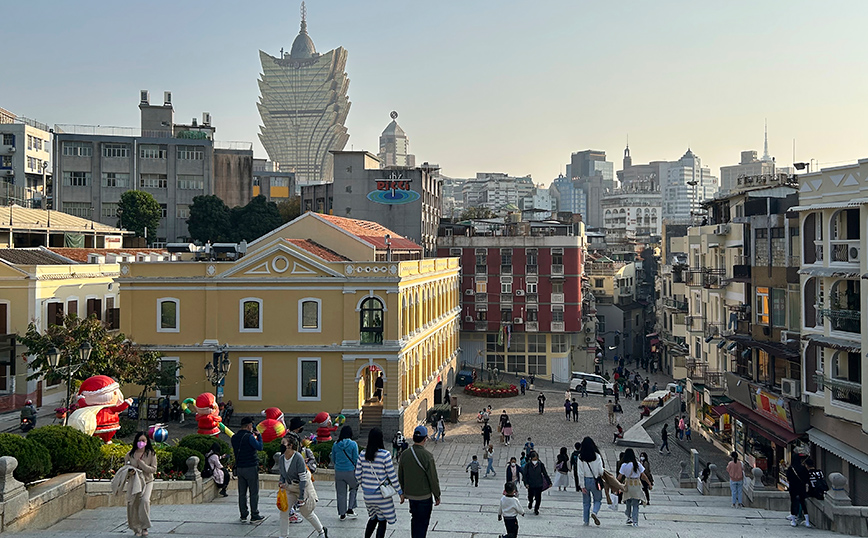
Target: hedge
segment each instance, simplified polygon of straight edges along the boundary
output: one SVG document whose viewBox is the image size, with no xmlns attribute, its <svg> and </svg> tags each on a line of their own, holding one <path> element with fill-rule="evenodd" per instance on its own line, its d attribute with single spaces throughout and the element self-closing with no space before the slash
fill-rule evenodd
<svg viewBox="0 0 868 538">
<path fill-rule="evenodd" d="M 233 460 L 233 452 L 230 444 L 217 437 L 199 434 L 192 434 L 184 437 L 178 441 L 177 446 L 189 448 L 206 455 L 210 450 L 212 444 L 216 442 L 220 445 L 222 454 L 228 454 Z"/>
<path fill-rule="evenodd" d="M 451 405 L 447 403 L 448 404 L 439 404 L 434 406 L 427 411 L 427 423 L 431 424 L 437 421 L 441 416 L 446 422 L 451 421 Z"/>
<path fill-rule="evenodd" d="M 87 471 L 87 478 L 104 479 L 111 479 L 119 468 L 123 466 L 125 458 L 133 446 L 115 442 L 108 445 L 103 445 L 100 450 L 101 453 L 99 458 L 92 468 Z"/>
<path fill-rule="evenodd" d="M 14 478 L 25 484 L 42 478 L 50 473 L 52 466 L 51 456 L 47 449 L 35 441 L 10 433 L 0 433 L 0 454 L 13 457 L 18 461 L 18 465 L 13 474 Z"/>
<path fill-rule="evenodd" d="M 186 460 L 192 456 L 197 456 L 199 459 L 198 470 L 201 472 L 204 468 L 205 458 L 203 454 L 197 450 L 181 446 L 171 446 L 166 449 L 171 455 L 171 465 L 170 470 L 186 473 L 187 469 Z"/>
<path fill-rule="evenodd" d="M 48 425 L 32 430 L 26 437 L 45 447 L 51 455 L 52 468 L 50 473 L 55 476 L 60 474 L 74 472 L 86 472 L 93 469 L 94 463 L 99 461 L 103 444 L 101 439 L 87 435 L 69 426 L 55 425 Z"/>
<path fill-rule="evenodd" d="M 138 425 L 137 421 L 132 419 L 121 417 L 120 420 L 120 428 L 116 434 L 115 438 L 119 439 L 121 438 L 125 438 L 132 435 L 138 431 Z"/>
</svg>

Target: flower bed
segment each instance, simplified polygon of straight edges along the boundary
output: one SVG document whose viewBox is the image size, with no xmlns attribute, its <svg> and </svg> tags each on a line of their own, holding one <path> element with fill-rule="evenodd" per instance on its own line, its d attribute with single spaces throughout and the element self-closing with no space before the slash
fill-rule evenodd
<svg viewBox="0 0 868 538">
<path fill-rule="evenodd" d="M 501 398 L 517 396 L 519 393 L 517 386 L 513 384 L 508 385 L 503 388 L 497 388 L 477 387 L 473 382 L 464 387 L 464 392 L 469 395 L 480 397 Z"/>
</svg>

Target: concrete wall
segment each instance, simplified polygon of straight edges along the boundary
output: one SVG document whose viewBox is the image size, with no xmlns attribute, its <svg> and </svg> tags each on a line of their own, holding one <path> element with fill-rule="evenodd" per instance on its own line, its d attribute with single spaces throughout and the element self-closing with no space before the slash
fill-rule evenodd
<svg viewBox="0 0 868 538">
<path fill-rule="evenodd" d="M 250 201 L 253 190 L 252 186 L 253 170 L 253 150 L 237 150 L 215 149 L 213 166 L 214 176 L 214 193 L 230 207 L 243 206 Z"/>
</svg>

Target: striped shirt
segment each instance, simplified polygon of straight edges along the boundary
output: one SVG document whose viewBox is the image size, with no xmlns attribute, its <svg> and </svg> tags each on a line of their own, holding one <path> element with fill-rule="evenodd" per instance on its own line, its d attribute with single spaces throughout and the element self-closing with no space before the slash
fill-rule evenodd
<svg viewBox="0 0 868 538">
<path fill-rule="evenodd" d="M 403 493 L 394 467 L 391 455 L 386 449 L 379 449 L 374 461 L 368 461 L 365 457 L 365 452 L 360 453 L 355 472 L 355 477 L 359 482 L 362 490 L 369 493 L 377 491 L 380 485 L 385 481 L 389 481 L 399 495 Z"/>
</svg>

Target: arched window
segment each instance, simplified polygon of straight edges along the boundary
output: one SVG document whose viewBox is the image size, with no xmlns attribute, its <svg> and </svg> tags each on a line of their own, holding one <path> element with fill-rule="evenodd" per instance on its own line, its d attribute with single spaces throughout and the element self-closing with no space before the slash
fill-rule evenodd
<svg viewBox="0 0 868 538">
<path fill-rule="evenodd" d="M 239 328 L 239 332 L 262 332 L 262 300 L 257 298 L 245 298 L 240 301 L 239 316 L 240 323 Z"/>
<path fill-rule="evenodd" d="M 383 304 L 378 298 L 368 298 L 362 302 L 360 310 L 360 342 L 363 344 L 383 344 L 383 337 L 384 311 Z"/>
<path fill-rule="evenodd" d="M 298 301 L 298 328 L 299 332 L 321 332 L 321 319 L 322 315 L 321 308 L 321 300 L 317 298 L 305 298 Z"/>
</svg>

